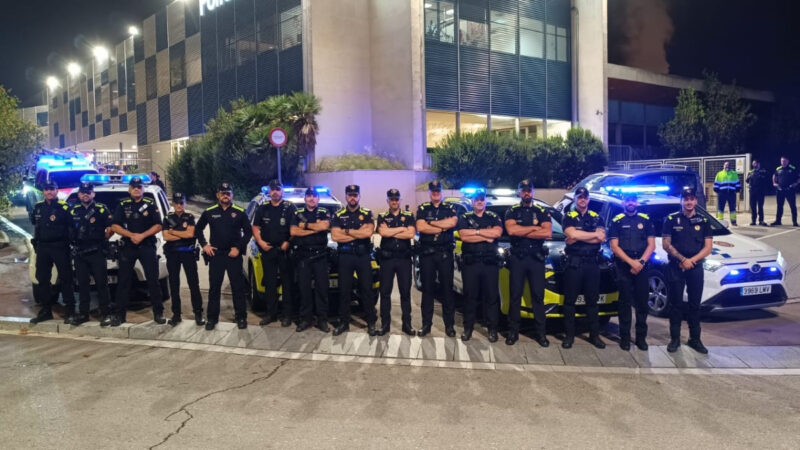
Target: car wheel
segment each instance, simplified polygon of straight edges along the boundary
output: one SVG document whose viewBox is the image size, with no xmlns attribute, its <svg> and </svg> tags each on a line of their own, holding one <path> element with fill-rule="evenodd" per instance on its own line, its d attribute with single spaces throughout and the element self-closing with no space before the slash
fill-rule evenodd
<svg viewBox="0 0 800 450">
<path fill-rule="evenodd" d="M 648 272 L 648 287 L 649 295 L 648 299 L 649 313 L 654 316 L 665 317 L 669 314 L 670 306 L 668 298 L 668 288 L 665 275 L 661 270 L 654 269 Z"/>
<path fill-rule="evenodd" d="M 421 273 L 419 263 L 419 258 L 415 256 L 413 259 L 413 265 L 412 265 L 414 284 L 418 291 L 422 291 Z"/>
<path fill-rule="evenodd" d="M 159 280 L 159 283 L 162 294 L 162 302 L 167 300 L 170 299 L 170 293 L 169 288 L 168 277 L 166 277 Z"/>
<path fill-rule="evenodd" d="M 259 292 L 256 282 L 252 265 L 249 265 L 248 274 L 248 285 L 249 295 L 247 295 L 247 298 L 253 311 L 266 311 L 266 300 L 265 295 Z"/>
</svg>

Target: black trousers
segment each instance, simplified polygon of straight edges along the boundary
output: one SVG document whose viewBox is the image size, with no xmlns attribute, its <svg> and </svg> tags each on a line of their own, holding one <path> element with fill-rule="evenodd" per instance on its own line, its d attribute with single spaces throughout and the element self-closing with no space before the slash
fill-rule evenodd
<svg viewBox="0 0 800 450">
<path fill-rule="evenodd" d="M 167 266 L 169 277 L 169 283 L 173 315 L 180 316 L 181 312 L 180 283 L 180 272 L 182 266 L 186 275 L 188 286 L 190 291 L 190 295 L 193 312 L 197 314 L 201 314 L 203 310 L 202 301 L 202 297 L 199 286 L 198 267 L 194 251 L 184 251 L 180 252 L 166 252 Z"/>
<path fill-rule="evenodd" d="M 58 277 L 62 295 L 66 306 L 68 315 L 74 314 L 75 306 L 73 273 L 69 249 L 68 245 L 61 243 L 39 243 L 37 247 L 35 273 L 39 286 L 39 290 L 40 296 L 39 300 L 43 310 L 51 310 L 52 289 L 51 280 L 53 266 L 57 268 Z"/>
<path fill-rule="evenodd" d="M 648 314 L 648 303 L 649 293 L 648 278 L 645 273 L 644 269 L 635 275 L 630 272 L 630 267 L 626 264 L 622 262 L 616 262 L 617 270 L 617 284 L 619 292 L 619 327 L 620 337 L 624 340 L 630 341 L 631 335 L 632 309 L 635 308 L 636 320 L 635 330 L 637 340 L 646 338 L 648 328 L 646 322 Z"/>
<path fill-rule="evenodd" d="M 599 310 L 598 306 L 600 270 L 595 257 L 580 258 L 573 262 L 568 263 L 564 273 L 563 281 L 564 287 L 564 326 L 567 339 L 572 339 L 575 335 L 575 305 L 578 295 L 582 294 L 585 300 L 587 317 L 589 321 L 590 336 L 595 337 L 599 335 Z"/>
<path fill-rule="evenodd" d="M 792 221 L 793 223 L 797 223 L 797 217 L 796 196 L 794 190 L 784 189 L 777 190 L 777 203 L 776 222 L 780 224 L 781 223 L 784 209 L 784 201 L 788 202 L 791 213 Z"/>
<path fill-rule="evenodd" d="M 531 299 L 536 331 L 539 337 L 545 337 L 546 317 L 544 303 L 545 279 L 545 263 L 532 257 L 519 257 L 512 254 L 509 259 L 509 277 L 510 291 L 508 317 L 509 332 L 518 332 L 520 327 L 521 304 L 526 280 L 530 287 Z"/>
<path fill-rule="evenodd" d="M 293 268 L 289 261 L 287 253 L 279 248 L 273 248 L 267 252 L 261 251 L 261 255 L 263 271 L 262 284 L 265 288 L 266 294 L 267 315 L 278 315 L 278 309 L 277 281 L 279 273 L 281 278 L 282 296 L 281 294 L 282 302 L 281 309 L 284 317 L 291 317 L 293 305 L 293 278 L 294 280 Z"/>
<path fill-rule="evenodd" d="M 681 320 L 685 317 L 689 327 L 690 339 L 699 339 L 701 334 L 700 319 L 700 305 L 702 297 L 704 275 L 702 264 L 698 263 L 694 268 L 684 272 L 675 261 L 668 264 L 669 292 L 669 302 L 671 306 L 670 321 L 670 333 L 671 339 L 680 339 Z M 685 288 L 689 302 L 683 302 Z"/>
<path fill-rule="evenodd" d="M 412 263 L 410 257 L 398 257 L 382 259 L 380 265 L 380 307 L 381 325 L 385 327 L 389 326 L 391 322 L 391 295 L 395 277 L 397 278 L 398 288 L 401 302 L 402 324 L 411 326 L 411 301 L 410 297 L 411 289 L 411 279 Z"/>
<path fill-rule="evenodd" d="M 464 330 L 473 330 L 476 319 L 478 304 L 482 305 L 486 314 L 485 318 L 488 322 L 488 328 L 496 331 L 499 318 L 499 292 L 498 283 L 499 269 L 496 263 L 489 264 L 481 262 L 477 262 L 470 264 L 465 264 L 462 272 L 464 283 L 463 288 L 465 300 L 463 322 Z"/>
<path fill-rule="evenodd" d="M 445 327 L 453 327 L 455 320 L 455 308 L 452 291 L 453 287 L 454 260 L 452 251 L 438 251 L 429 255 L 423 255 L 419 256 L 422 287 L 421 309 L 423 327 L 432 326 L 437 280 L 440 288 L 440 298 L 442 302 L 442 314 Z"/>
<path fill-rule="evenodd" d="M 751 213 L 751 223 L 760 223 L 764 222 L 764 209 L 765 193 L 751 190 L 749 193 L 749 202 Z"/>
<path fill-rule="evenodd" d="M 154 314 L 163 314 L 163 299 L 159 283 L 159 274 L 157 254 L 155 245 L 142 244 L 138 245 L 126 244 L 120 252 L 119 267 L 119 276 L 116 297 L 115 312 L 124 321 L 129 302 L 133 280 L 135 275 L 134 267 L 137 260 L 141 263 L 148 287 L 149 296 Z"/>
<path fill-rule="evenodd" d="M 297 260 L 296 267 L 300 297 L 300 303 L 299 314 L 301 320 L 313 321 L 315 313 L 318 319 L 327 320 L 329 311 L 328 285 L 329 281 L 328 264 L 327 254 L 322 256 L 312 257 L 300 254 Z"/>
<path fill-rule="evenodd" d="M 107 265 L 107 261 L 105 255 L 102 251 L 98 250 L 90 253 L 75 256 L 74 261 L 75 270 L 79 288 L 79 314 L 88 316 L 90 308 L 90 296 L 91 288 L 90 275 L 94 280 L 98 295 L 100 316 L 104 316 L 109 313 L 110 303 L 110 296 L 108 284 Z"/>
<path fill-rule="evenodd" d="M 232 292 L 235 315 L 235 320 L 246 319 L 247 315 L 247 306 L 245 298 L 245 284 L 246 282 L 243 269 L 243 258 L 241 254 L 234 258 L 228 256 L 229 250 L 216 250 L 214 255 L 209 262 L 209 288 L 207 312 L 207 321 L 217 323 L 219 319 L 220 309 L 220 300 L 222 283 L 225 275 L 227 273 Z"/>
<path fill-rule="evenodd" d="M 359 295 L 361 300 L 361 304 L 365 314 L 365 319 L 368 324 L 373 324 L 377 321 L 375 307 L 376 299 L 372 292 L 372 281 L 371 264 L 369 255 L 339 254 L 339 287 L 340 291 L 339 306 L 339 316 L 341 323 L 346 324 L 350 323 L 352 293 L 354 281 L 354 273 L 358 278 Z"/>
</svg>

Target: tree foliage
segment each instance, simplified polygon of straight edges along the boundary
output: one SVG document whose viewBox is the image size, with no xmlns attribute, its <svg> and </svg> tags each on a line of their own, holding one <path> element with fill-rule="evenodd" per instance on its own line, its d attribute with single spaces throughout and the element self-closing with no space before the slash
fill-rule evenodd
<svg viewBox="0 0 800 450">
<path fill-rule="evenodd" d="M 10 94 L 0 85 L 0 210 L 7 210 L 10 205 L 8 194 L 12 191 L 20 188 L 24 171 L 34 163 L 34 156 L 37 149 L 41 144 L 43 138 L 36 124 L 21 117 L 17 109 L 18 103 L 17 99 Z"/>
</svg>

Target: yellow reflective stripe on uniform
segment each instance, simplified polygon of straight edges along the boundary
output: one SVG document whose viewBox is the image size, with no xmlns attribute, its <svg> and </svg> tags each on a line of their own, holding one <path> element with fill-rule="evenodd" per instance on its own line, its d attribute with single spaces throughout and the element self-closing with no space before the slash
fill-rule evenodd
<svg viewBox="0 0 800 450">
<path fill-rule="evenodd" d="M 344 208 L 342 208 L 335 213 L 337 217 L 339 217 L 343 215 L 346 211 L 346 209 Z"/>
<path fill-rule="evenodd" d="M 650 219 L 648 215 L 644 213 L 637 213 L 639 216 L 643 218 L 648 220 Z"/>
<path fill-rule="evenodd" d="M 220 205 L 216 204 L 211 206 L 207 208 L 206 207 L 206 211 L 209 211 L 219 207 L 219 206 Z"/>
<path fill-rule="evenodd" d="M 589 215 L 593 217 L 597 217 L 598 215 L 597 213 L 591 210 L 588 210 Z"/>
<path fill-rule="evenodd" d="M 621 213 L 617 215 L 611 220 L 614 222 L 618 221 L 625 217 L 625 214 L 623 213 Z"/>
<path fill-rule="evenodd" d="M 244 212 L 244 209 L 238 205 L 232 204 L 232 208 L 237 210 L 241 212 Z"/>
</svg>

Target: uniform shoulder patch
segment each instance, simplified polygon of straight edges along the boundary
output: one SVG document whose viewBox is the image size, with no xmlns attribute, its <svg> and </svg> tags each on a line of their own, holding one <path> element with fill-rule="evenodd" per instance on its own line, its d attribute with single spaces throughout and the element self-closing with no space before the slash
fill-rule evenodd
<svg viewBox="0 0 800 450">
<path fill-rule="evenodd" d="M 490 217 L 498 217 L 497 214 L 492 211 L 486 211 L 486 214 Z"/>
<path fill-rule="evenodd" d="M 574 218 L 578 216 L 578 212 L 573 210 L 574 211 L 569 211 L 567 215 L 572 218 Z"/>
<path fill-rule="evenodd" d="M 153 200 L 147 197 L 143 197 L 142 200 L 147 203 L 153 203 Z"/>
<path fill-rule="evenodd" d="M 238 205 L 232 204 L 232 208 L 238 211 L 243 212 L 244 212 L 244 209 Z"/>
<path fill-rule="evenodd" d="M 546 211 L 545 208 L 539 205 L 534 204 L 535 207 L 538 208 L 541 212 L 545 212 Z"/>
<path fill-rule="evenodd" d="M 592 217 L 597 217 L 598 215 L 597 213 L 591 210 L 588 210 L 589 215 Z"/>
<path fill-rule="evenodd" d="M 328 212 L 327 208 L 321 207 L 316 208 L 321 212 L 325 214 L 329 213 Z"/>
<path fill-rule="evenodd" d="M 206 211 L 210 211 L 219 207 L 219 206 L 220 205 L 216 204 L 211 206 L 207 208 L 206 207 Z"/>
<path fill-rule="evenodd" d="M 649 215 L 648 215 L 644 213 L 637 213 L 637 215 L 647 220 L 651 219 L 650 218 Z"/>
<path fill-rule="evenodd" d="M 509 209 L 513 210 L 521 207 L 521 205 L 520 204 L 516 204 L 514 205 Z"/>
<path fill-rule="evenodd" d="M 625 214 L 623 213 L 621 213 L 617 215 L 611 220 L 614 222 L 616 222 L 620 220 L 625 217 Z"/>
<path fill-rule="evenodd" d="M 409 211 L 401 211 L 401 215 L 405 215 L 406 216 L 411 217 L 414 215 Z"/>
<path fill-rule="evenodd" d="M 384 218 L 388 216 L 389 212 L 387 211 L 385 212 L 379 213 L 379 217 L 383 217 Z"/>
<path fill-rule="evenodd" d="M 371 214 L 371 210 L 364 208 L 360 208 L 360 212 L 365 215 Z"/>
<path fill-rule="evenodd" d="M 419 207 L 423 208 L 427 207 L 431 205 L 431 202 L 425 202 L 421 204 L 420 203 Z"/>
<path fill-rule="evenodd" d="M 346 208 L 342 208 L 335 213 L 337 217 L 341 217 L 346 212 Z"/>
</svg>

